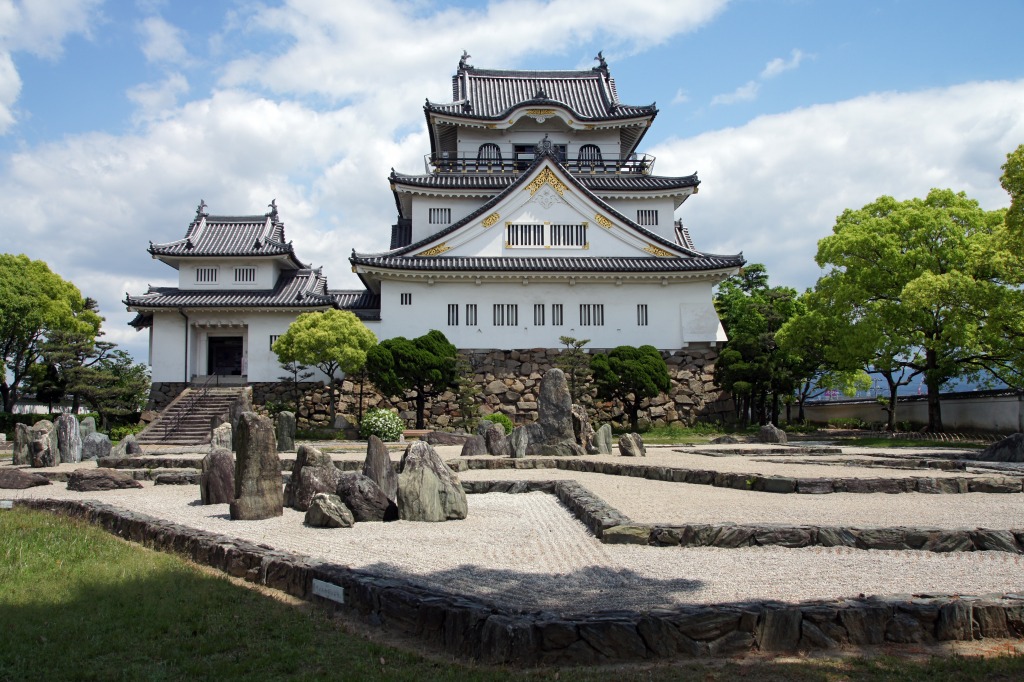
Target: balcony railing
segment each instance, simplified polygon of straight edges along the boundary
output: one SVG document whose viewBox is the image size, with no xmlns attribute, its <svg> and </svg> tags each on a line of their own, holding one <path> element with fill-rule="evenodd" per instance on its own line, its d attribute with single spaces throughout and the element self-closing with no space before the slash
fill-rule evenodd
<svg viewBox="0 0 1024 682">
<path fill-rule="evenodd" d="M 463 154 L 452 152 L 443 152 L 436 154 L 429 154 L 424 157 L 426 173 L 497 174 L 515 174 L 525 171 L 533 164 L 534 158 L 532 154 L 519 154 L 514 158 L 489 159 L 479 157 L 473 154 Z M 625 159 L 587 159 L 571 158 L 558 160 L 573 174 L 651 174 L 656 157 L 645 154 L 635 154 Z"/>
</svg>

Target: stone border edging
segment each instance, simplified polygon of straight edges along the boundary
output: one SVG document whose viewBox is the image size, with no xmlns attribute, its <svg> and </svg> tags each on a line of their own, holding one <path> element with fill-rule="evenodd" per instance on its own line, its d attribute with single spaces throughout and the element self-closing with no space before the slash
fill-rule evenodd
<svg viewBox="0 0 1024 682">
<path fill-rule="evenodd" d="M 779 546 L 789 548 L 800 548 L 812 546 L 883 550 L 919 550 L 939 553 L 981 551 L 999 551 L 1024 555 L 1024 529 L 947 529 L 912 527 L 845 527 L 777 524 L 685 524 L 677 525 L 636 523 L 576 482 L 560 480 L 556 481 L 463 481 L 463 486 L 468 494 L 493 492 L 516 493 L 539 491 L 553 493 L 602 542 L 609 544 L 632 544 L 692 547 L 708 546 L 731 549 L 754 546 Z"/>
<path fill-rule="evenodd" d="M 456 472 L 472 469 L 536 469 L 553 468 L 575 472 L 637 477 L 660 481 L 693 484 L 769 493 L 825 494 L 838 492 L 857 493 L 896 493 L 916 492 L 933 494 L 990 493 L 1024 493 L 1024 478 L 1007 476 L 878 478 L 840 478 L 834 479 L 773 476 L 681 468 L 653 465 L 600 461 L 578 457 L 551 457 L 520 459 L 494 458 L 460 458 L 447 460 L 446 464 Z"/>
<path fill-rule="evenodd" d="M 173 552 L 228 574 L 308 600 L 320 599 L 311 593 L 314 578 L 343 588 L 345 605 L 369 623 L 395 629 L 459 657 L 493 664 L 534 665 L 582 665 L 679 656 L 720 656 L 745 653 L 755 649 L 768 652 L 834 648 L 847 644 L 915 643 L 982 638 L 1024 637 L 1024 593 L 985 597 L 918 595 L 811 601 L 792 604 L 770 601 L 654 609 L 647 612 L 611 611 L 564 617 L 548 612 L 522 612 L 500 609 L 474 598 L 438 593 L 402 579 L 385 578 L 249 542 L 176 524 L 93 501 L 17 499 L 18 506 L 66 515 L 93 523 L 118 536 L 159 551 Z"/>
</svg>

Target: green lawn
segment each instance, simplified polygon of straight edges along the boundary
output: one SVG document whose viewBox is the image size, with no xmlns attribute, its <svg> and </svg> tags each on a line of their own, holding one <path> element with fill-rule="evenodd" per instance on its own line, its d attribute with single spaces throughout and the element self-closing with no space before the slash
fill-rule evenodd
<svg viewBox="0 0 1024 682">
<path fill-rule="evenodd" d="M 885 680 L 1013 680 L 1024 678 L 1024 657 L 932 659 L 921 664 L 887 657 L 810 660 L 795 658 L 738 662 L 687 662 L 582 670 L 554 669 L 524 672 L 464 665 L 439 657 L 426 657 L 376 644 L 354 633 L 319 606 L 286 604 L 200 569 L 180 559 L 131 545 L 88 525 L 43 513 L 18 509 L 0 512 L 0 681 L 49 680 L 417 680 L 673 680 Z"/>
</svg>

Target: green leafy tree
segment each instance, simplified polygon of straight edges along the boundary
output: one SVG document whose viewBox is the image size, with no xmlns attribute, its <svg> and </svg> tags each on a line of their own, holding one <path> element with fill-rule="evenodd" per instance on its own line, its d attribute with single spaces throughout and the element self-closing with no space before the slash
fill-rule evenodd
<svg viewBox="0 0 1024 682">
<path fill-rule="evenodd" d="M 100 417 L 100 428 L 105 430 L 113 426 L 135 421 L 135 416 L 144 406 L 148 397 L 151 384 L 148 367 L 140 363 L 135 363 L 131 355 L 122 350 L 113 350 L 98 361 L 83 370 L 82 398 Z"/>
<path fill-rule="evenodd" d="M 51 271 L 45 262 L 32 260 L 24 255 L 0 254 L 0 353 L 5 371 L 0 373 L 0 393 L 4 411 L 11 412 L 17 400 L 20 386 L 42 354 L 44 341 L 62 331 L 95 336 L 99 329 L 100 317 L 86 306 L 86 300 L 75 286 Z"/>
<path fill-rule="evenodd" d="M 281 363 L 281 367 L 285 371 L 285 375 L 278 377 L 278 380 L 289 385 L 294 403 L 295 415 L 299 413 L 301 395 L 300 384 L 308 380 L 314 376 L 314 372 L 305 365 L 295 360 Z"/>
<path fill-rule="evenodd" d="M 1024 245 L 1024 143 L 1015 150 L 1007 155 L 1007 161 L 1002 167 L 1001 185 L 1011 197 L 1011 203 L 1005 217 L 1005 223 L 1009 231 L 1009 236 L 1013 238 L 1018 254 Z"/>
<path fill-rule="evenodd" d="M 352 312 L 333 309 L 322 312 L 302 313 L 277 340 L 272 348 L 281 364 L 285 366 L 292 362 L 310 366 L 315 366 L 330 378 L 331 384 L 330 414 L 333 422 L 337 409 L 333 397 L 333 384 L 341 378 L 338 374 L 358 375 L 365 365 L 368 351 L 375 347 L 377 338 Z"/>
<path fill-rule="evenodd" d="M 1024 303 L 1021 296 L 1024 274 L 1020 252 L 1009 248 L 1003 211 L 986 211 L 963 193 L 934 189 L 925 198 L 900 201 L 886 195 L 858 210 L 847 210 L 837 219 L 832 235 L 820 240 L 816 261 L 827 273 L 816 284 L 816 291 L 842 322 L 839 332 L 849 337 L 852 351 L 889 379 L 905 371 L 922 374 L 928 393 L 929 431 L 942 431 L 940 392 L 945 383 L 957 377 L 974 378 L 990 374 L 1012 385 L 1021 385 L 1024 329 Z"/>
<path fill-rule="evenodd" d="M 666 364 L 659 351 L 651 345 L 645 345 L 638 348 L 630 346 L 619 346 L 606 353 L 599 353 L 591 356 L 590 365 L 598 397 L 607 400 L 618 400 L 622 402 L 632 430 L 636 431 L 638 427 L 638 415 L 641 404 L 646 399 L 652 398 L 669 389 L 671 381 Z"/>
<path fill-rule="evenodd" d="M 53 413 L 53 404 L 62 401 L 67 393 L 67 383 L 61 375 L 57 367 L 52 362 L 37 362 L 31 369 L 25 383 L 26 389 L 35 395 L 36 401 L 47 404 L 49 413 Z"/>
<path fill-rule="evenodd" d="M 440 331 L 432 330 L 425 335 L 412 339 L 397 337 L 383 341 L 369 351 L 366 366 L 370 381 L 384 393 L 391 396 L 399 396 L 410 390 L 415 391 L 416 417 L 416 429 L 424 428 L 425 401 L 457 385 L 457 350 Z"/>
<path fill-rule="evenodd" d="M 592 374 L 590 363 L 590 357 L 584 349 L 591 339 L 578 339 L 568 336 L 560 336 L 558 341 L 565 346 L 565 350 L 561 351 L 554 363 L 557 368 L 562 369 L 567 379 L 571 396 L 573 403 L 580 403 L 588 388 L 589 381 Z"/>
<path fill-rule="evenodd" d="M 476 370 L 470 360 L 465 356 L 460 354 L 456 361 L 456 403 L 458 407 L 459 415 L 458 425 L 468 433 L 473 433 L 479 421 L 480 402 L 479 397 L 482 392 L 479 384 L 476 380 Z"/>
</svg>

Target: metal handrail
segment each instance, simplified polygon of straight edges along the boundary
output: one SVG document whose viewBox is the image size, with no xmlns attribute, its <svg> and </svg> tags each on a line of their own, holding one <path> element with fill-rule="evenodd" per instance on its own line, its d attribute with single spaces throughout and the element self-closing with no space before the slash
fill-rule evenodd
<svg viewBox="0 0 1024 682">
<path fill-rule="evenodd" d="M 199 388 L 197 392 L 190 393 L 183 408 L 178 410 L 177 416 L 173 422 L 164 426 L 161 441 L 167 440 L 171 434 L 177 431 L 186 418 L 190 417 L 195 410 L 197 405 L 207 396 L 211 387 L 210 384 L 216 379 L 216 375 L 211 375 Z"/>
</svg>

